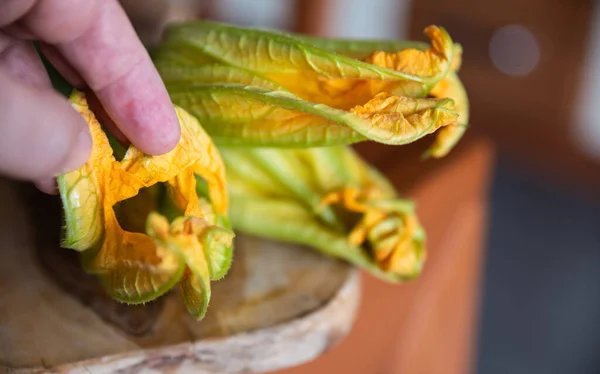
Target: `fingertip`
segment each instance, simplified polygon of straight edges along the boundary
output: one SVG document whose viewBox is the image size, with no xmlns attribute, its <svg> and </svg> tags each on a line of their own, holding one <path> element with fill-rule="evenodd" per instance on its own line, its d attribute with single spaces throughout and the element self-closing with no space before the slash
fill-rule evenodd
<svg viewBox="0 0 600 374">
<path fill-rule="evenodd" d="M 76 169 L 85 163 L 91 154 L 92 144 L 89 127 L 84 118 L 59 94 L 51 90 L 40 90 L 19 82 L 0 72 L 0 106 L 0 123 L 5 124 L 0 132 L 0 173 L 16 179 L 33 181 L 46 180 Z M 42 183 L 42 188 L 48 185 Z"/>
<path fill-rule="evenodd" d="M 59 52 L 81 75 L 90 89 L 94 92 L 110 120 L 104 121 L 107 127 L 114 123 L 115 127 L 109 130 L 122 142 L 121 133 L 136 148 L 149 155 L 160 155 L 170 152 L 179 142 L 181 135 L 178 119 L 166 88 L 148 53 L 137 36 L 126 14 L 117 2 L 103 2 L 91 23 L 78 37 L 63 42 L 58 45 Z"/>
<path fill-rule="evenodd" d="M 141 71 L 132 73 L 130 77 L 107 88 L 98 95 L 99 99 L 104 99 L 103 106 L 107 112 L 133 146 L 146 154 L 154 156 L 165 154 L 173 150 L 181 139 L 181 131 L 179 121 L 174 107 L 164 87 L 158 77 L 154 79 L 152 70 Z"/>
<path fill-rule="evenodd" d="M 76 138 L 71 151 L 65 160 L 64 160 L 58 175 L 61 175 L 78 169 L 86 163 L 91 156 L 92 146 L 92 140 L 89 128 L 83 127 Z"/>
<path fill-rule="evenodd" d="M 58 189 L 56 181 L 56 179 L 52 178 L 48 179 L 44 179 L 34 182 L 35 187 L 42 192 L 47 194 L 50 195 L 57 195 L 58 193 Z"/>
<path fill-rule="evenodd" d="M 166 114 L 165 116 L 165 120 L 156 122 L 159 127 L 151 130 L 150 137 L 144 140 L 142 146 L 145 149 L 139 148 L 145 153 L 151 155 L 160 155 L 165 154 L 173 150 L 178 144 L 181 138 L 181 129 L 174 109 L 171 109 L 172 115 Z"/>
<path fill-rule="evenodd" d="M 158 136 L 155 132 L 152 138 L 142 139 L 138 140 L 137 143 L 132 143 L 135 148 L 136 148 L 145 154 L 152 156 L 158 156 L 166 154 L 170 152 L 178 145 L 180 138 L 180 132 L 178 128 L 177 130 L 173 131 L 168 134 L 165 131 L 163 136 Z"/>
</svg>

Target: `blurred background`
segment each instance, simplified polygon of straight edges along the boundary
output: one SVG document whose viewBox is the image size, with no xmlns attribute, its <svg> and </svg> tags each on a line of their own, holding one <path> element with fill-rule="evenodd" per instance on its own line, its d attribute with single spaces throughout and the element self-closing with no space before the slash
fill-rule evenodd
<svg viewBox="0 0 600 374">
<path fill-rule="evenodd" d="M 596 322 L 600 316 L 600 71 L 600 2 L 588 0 L 505 0 L 501 1 L 447 0 L 214 0 L 148 0 L 123 2 L 143 40 L 150 45 L 161 36 L 155 24 L 194 18 L 204 18 L 244 25 L 335 37 L 370 39 L 410 39 L 426 41 L 421 31 L 429 24 L 442 25 L 465 50 L 460 74 L 471 100 L 471 131 L 492 141 L 495 152 L 487 197 L 487 225 L 478 297 L 479 312 L 473 316 L 476 330 L 474 359 L 471 366 L 474 374 L 600 373 L 600 325 Z M 397 373 L 391 365 L 372 373 Z"/>
</svg>

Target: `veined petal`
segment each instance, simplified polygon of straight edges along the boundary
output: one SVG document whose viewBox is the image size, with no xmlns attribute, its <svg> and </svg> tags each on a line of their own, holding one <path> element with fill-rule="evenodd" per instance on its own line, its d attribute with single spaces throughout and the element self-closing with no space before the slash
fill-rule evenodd
<svg viewBox="0 0 600 374">
<path fill-rule="evenodd" d="M 260 236 L 282 241 L 306 245 L 311 247 L 328 256 L 345 260 L 370 272 L 374 275 L 388 281 L 395 282 L 402 279 L 399 275 L 382 271 L 373 258 L 372 259 L 362 247 L 350 245 L 345 235 L 334 230 L 319 222 L 311 212 L 293 200 L 285 199 L 253 198 L 249 196 L 240 196 L 232 195 L 231 214 L 233 226 L 238 230 Z M 259 218 L 253 213 L 257 211 L 263 212 Z"/>
<path fill-rule="evenodd" d="M 392 198 L 396 196 L 396 192 L 393 185 L 375 168 L 364 160 L 352 147 L 346 146 L 332 146 L 315 148 L 294 150 L 297 156 L 310 171 L 320 187 L 321 191 L 334 191 L 346 187 L 358 187 L 370 185 L 374 185 L 383 198 Z"/>
<path fill-rule="evenodd" d="M 76 92 L 71 97 L 71 102 L 73 106 L 83 117 L 89 126 L 93 142 L 93 146 L 90 157 L 86 163 L 77 170 L 60 176 L 57 179 L 66 222 L 66 229 L 63 246 L 81 251 L 99 245 L 104 235 L 103 210 L 107 197 L 113 203 L 112 197 L 105 196 L 113 192 L 106 190 L 107 181 L 109 181 L 111 173 L 115 173 L 122 177 L 122 193 L 128 197 L 134 196 L 139 188 L 138 181 L 128 175 L 121 174 L 119 167 L 114 165 L 116 161 L 108 140 L 98 121 L 88 107 L 84 96 Z"/>
<path fill-rule="evenodd" d="M 121 163 L 123 170 L 139 180 L 142 187 L 147 187 L 160 182 L 167 182 L 178 190 L 176 201 L 186 205 L 179 206 L 186 215 L 203 216 L 198 204 L 198 198 L 195 191 L 195 182 L 194 173 L 202 176 L 208 184 L 212 202 L 214 203 L 220 213 L 226 212 L 227 200 L 225 181 L 225 170 L 217 149 L 199 124 L 197 120 L 180 108 L 175 107 L 182 133 L 179 144 L 171 151 L 162 155 L 149 157 L 133 147 L 129 148 Z M 113 182 L 121 185 L 119 180 Z M 117 195 L 118 201 L 123 199 Z"/>
<path fill-rule="evenodd" d="M 199 119 L 203 126 L 217 144 L 223 145 L 270 146 L 282 146 L 295 147 L 328 145 L 334 142 L 352 143 L 365 138 L 343 124 L 355 121 L 354 127 L 369 126 L 366 122 L 360 124 L 360 119 L 346 112 L 325 106 L 304 101 L 285 91 L 270 91 L 254 87 L 211 85 L 169 90 L 172 100 Z"/>
<path fill-rule="evenodd" d="M 425 154 L 425 157 L 431 156 L 435 158 L 441 158 L 448 154 L 452 148 L 456 145 L 466 131 L 469 121 L 469 103 L 465 88 L 455 72 L 451 72 L 450 74 L 437 84 L 429 94 L 435 97 L 444 97 L 453 99 L 455 104 L 455 109 L 459 116 L 456 121 L 440 130 L 436 135 L 434 143 Z"/>
<path fill-rule="evenodd" d="M 444 29 L 434 26 L 426 28 L 425 33 L 430 37 L 432 45 L 429 49 L 423 50 L 407 46 L 412 44 L 402 43 L 394 43 L 385 47 L 394 46 L 400 48 L 393 51 L 375 51 L 362 59 L 369 64 L 424 78 L 430 83 L 420 86 L 411 81 L 399 80 L 394 81 L 375 79 L 330 79 L 316 78 L 306 71 L 294 76 L 275 74 L 266 75 L 298 96 L 308 101 L 323 103 L 332 107 L 346 110 L 352 107 L 363 103 L 375 95 L 384 92 L 400 96 L 415 97 L 422 97 L 437 82 L 447 74 L 453 62 L 453 43 L 449 36 Z M 358 54 L 357 50 L 364 49 L 368 47 L 382 46 L 381 43 L 353 43 L 347 42 L 327 43 L 323 42 L 325 49 L 336 48 L 341 51 L 340 55 Z M 413 47 L 423 47 L 420 43 Z"/>
<path fill-rule="evenodd" d="M 224 65 L 187 65 L 157 61 L 155 64 L 160 74 L 163 81 L 168 89 L 180 87 L 192 87 L 197 85 L 218 84 L 236 84 L 246 86 L 251 86 L 260 87 L 271 90 L 283 90 L 282 86 L 273 81 L 242 68 Z"/>
<path fill-rule="evenodd" d="M 422 75 L 424 70 L 414 69 L 419 74 L 411 74 L 355 59 L 323 48 L 317 43 L 312 43 L 307 39 L 284 33 L 244 28 L 209 22 L 201 21 L 171 26 L 166 32 L 164 44 L 157 49 L 164 52 L 155 54 L 155 63 L 159 66 L 177 64 L 183 66 L 189 58 L 189 49 L 196 47 L 199 58 L 197 65 L 204 64 L 207 55 L 216 61 L 207 63 L 246 69 L 255 75 L 275 82 L 302 99 L 340 109 L 347 109 L 358 104 L 363 103 L 377 93 L 386 91 L 405 96 L 416 97 L 423 97 L 433 85 L 443 78 L 451 61 L 452 54 L 445 55 L 447 44 L 453 44 L 445 30 L 431 25 L 426 31 L 432 38 L 433 47 L 424 53 L 417 49 L 410 49 L 415 56 L 430 55 L 430 50 L 440 55 L 441 59 L 430 62 L 428 71 L 434 68 L 433 62 L 440 62 L 436 70 L 439 74 Z M 178 61 L 170 56 L 181 48 L 182 61 Z M 170 72 L 165 72 L 166 80 L 171 78 Z M 424 61 L 415 61 L 414 66 Z"/>
<path fill-rule="evenodd" d="M 150 52 L 152 59 L 161 63 L 169 64 L 173 64 L 181 66 L 185 65 L 189 66 L 208 65 L 212 65 L 220 63 L 220 60 L 205 53 L 198 49 L 195 45 L 188 43 L 185 39 L 173 38 L 168 37 L 163 39 L 159 45 L 150 49 Z"/>
<path fill-rule="evenodd" d="M 232 248 L 233 233 L 227 230 L 208 225 L 206 221 L 195 217 L 181 217 L 172 222 L 170 233 L 173 237 L 172 241 L 180 250 L 188 269 L 181 279 L 180 286 L 183 300 L 189 312 L 198 319 L 203 319 L 211 296 L 210 280 L 221 278 L 229 267 L 231 256 L 222 256 L 218 258 L 211 257 L 211 253 L 224 253 L 226 248 Z M 224 248 L 214 248 L 218 246 Z"/>
<path fill-rule="evenodd" d="M 469 113 L 468 97 L 462 83 L 457 75 L 462 63 L 462 45 L 454 44 L 452 48 L 452 55 L 450 71 L 444 78 L 433 87 L 429 94 L 438 98 L 449 98 L 455 101 L 455 109 L 459 116 L 457 121 L 441 129 L 436 135 L 436 141 L 424 156 L 439 158 L 445 156 L 458 142 L 465 132 L 468 125 Z M 308 37 L 300 35 L 296 37 L 324 49 L 358 59 L 366 59 L 378 52 L 381 58 L 385 56 L 382 52 L 399 54 L 403 51 L 409 49 L 419 50 L 426 52 L 429 46 L 424 43 L 408 41 L 390 41 L 348 40 Z"/>
<path fill-rule="evenodd" d="M 383 93 L 377 95 L 364 105 L 355 107 L 348 111 L 332 108 L 322 104 L 314 104 L 300 99 L 289 93 L 280 91 L 269 91 L 261 88 L 224 85 L 190 87 L 183 89 L 172 89 L 169 93 L 175 102 L 198 118 L 215 142 L 220 145 L 268 146 L 281 147 L 309 147 L 331 145 L 349 144 L 368 139 L 386 144 L 400 145 L 412 142 L 454 121 L 456 116 L 452 109 L 452 100 L 444 99 L 425 99 L 390 96 Z"/>
<path fill-rule="evenodd" d="M 305 206 L 307 210 L 314 211 L 319 208 L 321 189 L 314 177 L 313 171 L 307 167 L 293 150 L 288 151 L 279 149 L 259 148 L 222 147 L 221 152 L 231 175 L 235 178 L 242 179 L 241 185 L 252 188 L 261 195 L 270 198 L 282 198 L 293 197 L 298 204 Z M 318 210 L 322 219 L 330 224 L 332 228 L 339 229 L 340 227 L 336 221 L 333 212 L 328 208 Z M 236 183 L 229 180 L 229 186 L 235 190 Z"/>
<path fill-rule="evenodd" d="M 387 49 L 393 46 L 400 48 L 392 51 L 375 51 L 362 59 L 369 64 L 424 78 L 431 83 L 420 87 L 413 82 L 404 80 L 397 80 L 393 81 L 376 79 L 318 79 L 305 72 L 294 76 L 273 74 L 266 75 L 298 96 L 308 101 L 323 103 L 335 108 L 347 110 L 351 107 L 364 103 L 373 96 L 382 92 L 387 92 L 398 96 L 417 97 L 423 97 L 431 87 L 445 76 L 453 63 L 453 43 L 449 36 L 444 29 L 434 26 L 426 28 L 425 33 L 430 37 L 432 45 L 429 49 L 423 50 L 419 48 L 406 48 L 409 44 L 390 43 Z M 326 43 L 322 42 L 326 48 L 337 48 L 341 50 L 340 56 L 348 53 L 356 55 L 358 49 L 363 48 L 381 46 L 382 43 Z M 347 50 L 354 45 L 354 52 Z M 418 43 L 415 47 L 422 47 Z"/>
<path fill-rule="evenodd" d="M 185 291 L 183 295 L 191 313 L 199 318 L 204 315 L 210 294 L 210 280 L 222 278 L 230 266 L 233 234 L 230 230 L 215 226 L 216 221 L 225 222 L 228 205 L 224 166 L 217 149 L 200 126 L 196 119 L 179 107 L 175 108 L 181 127 L 182 136 L 177 146 L 169 153 L 158 156 L 148 156 L 130 146 L 121 161 L 115 160 L 107 137 L 87 105 L 83 94 L 76 92 L 72 95 L 73 106 L 87 119 L 93 139 L 92 156 L 81 169 L 60 177 L 60 187 L 63 198 L 68 230 L 65 242 L 80 250 L 88 250 L 83 253 L 85 269 L 97 274 L 109 293 L 117 300 L 128 303 L 142 303 L 153 299 L 168 291 L 180 280 Z M 161 208 L 158 201 L 162 185 L 166 186 L 172 214 L 182 215 L 170 224 L 166 217 L 153 211 Z M 206 194 L 200 199 L 197 193 L 197 177 L 205 183 Z M 115 208 L 127 225 L 131 225 L 135 232 L 125 231 L 116 217 Z M 147 217 L 145 228 L 140 227 L 141 217 Z M 207 198 L 211 210 L 206 207 Z"/>
<path fill-rule="evenodd" d="M 422 229 L 414 213 L 412 203 L 398 198 L 384 200 L 378 190 L 369 185 L 365 188 L 359 189 L 351 187 L 330 193 L 323 198 L 323 203 L 341 205 L 350 212 L 361 213 L 362 217 L 354 226 L 348 236 L 349 243 L 356 246 L 362 246 L 366 244 L 371 248 L 372 254 L 382 270 L 399 275 L 404 279 L 409 279 L 419 274 L 425 259 L 424 240 Z"/>
<path fill-rule="evenodd" d="M 361 118 L 369 121 L 372 125 L 370 136 L 388 137 L 391 133 L 395 139 L 401 139 L 401 143 L 409 143 L 434 132 L 439 128 L 454 122 L 458 116 L 453 109 L 454 102 L 449 99 L 438 100 L 434 99 L 415 99 L 399 96 L 395 96 L 385 93 L 380 93 L 364 105 L 353 108 L 349 111 Z"/>
<path fill-rule="evenodd" d="M 366 178 L 365 171 L 355 160 L 349 150 L 350 148 L 343 146 L 332 146 L 328 147 L 311 148 L 306 150 L 300 149 L 295 153 L 302 163 L 308 170 L 319 187 L 321 192 L 335 190 L 345 185 L 355 186 L 357 187 L 364 183 Z"/>
<path fill-rule="evenodd" d="M 425 77 L 442 77 L 446 75 L 452 64 L 453 48 L 454 46 L 448 34 L 441 28 L 434 26 L 430 26 L 425 29 L 426 34 L 431 39 L 432 47 L 425 51 L 414 48 L 403 49 L 393 53 L 380 51 L 374 53 L 365 59 L 365 62 L 378 66 L 384 67 L 408 74 Z"/>
<path fill-rule="evenodd" d="M 427 50 L 430 46 L 429 44 L 416 41 L 401 41 L 379 40 L 357 39 L 329 38 L 317 37 L 300 34 L 290 34 L 291 37 L 318 48 L 344 55 L 359 60 L 363 60 L 369 56 L 376 52 L 394 52 L 407 49 Z"/>
<path fill-rule="evenodd" d="M 415 216 L 412 202 L 398 198 L 391 184 L 347 146 L 300 149 L 270 149 L 239 147 L 223 147 L 222 151 L 229 176 L 228 185 L 232 201 L 231 210 L 232 224 L 235 229 L 255 235 L 308 245 L 326 254 L 347 260 L 384 279 L 395 281 L 412 278 L 420 272 L 424 258 L 424 236 Z M 238 160 L 244 160 L 243 164 L 237 165 Z"/>
<path fill-rule="evenodd" d="M 109 294 L 114 298 L 122 302 L 133 304 L 146 302 L 161 296 L 172 288 L 180 279 L 185 269 L 184 261 L 165 239 L 168 232 L 169 224 L 164 217 L 154 214 L 149 216 L 147 234 L 124 231 L 119 225 L 112 209 L 107 209 L 104 218 L 106 234 L 102 245 L 99 249 L 83 253 L 84 259 L 83 264 L 86 270 L 97 275 Z"/>
<path fill-rule="evenodd" d="M 200 53 L 210 56 L 223 64 L 240 67 L 259 73 L 269 74 L 292 74 L 301 71 L 312 71 L 325 78 L 370 79 L 396 80 L 400 79 L 413 80 L 419 82 L 423 81 L 422 77 L 405 74 L 389 69 L 385 69 L 343 56 L 331 55 L 316 47 L 279 32 L 240 27 L 219 23 L 204 21 L 197 21 L 173 25 L 166 30 L 164 38 L 165 43 L 176 42 L 186 43 L 197 48 Z"/>
</svg>

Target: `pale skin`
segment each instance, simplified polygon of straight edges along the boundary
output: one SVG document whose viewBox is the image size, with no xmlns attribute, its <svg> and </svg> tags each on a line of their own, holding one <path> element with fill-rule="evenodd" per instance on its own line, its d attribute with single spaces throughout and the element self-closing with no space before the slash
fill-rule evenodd
<svg viewBox="0 0 600 374">
<path fill-rule="evenodd" d="M 56 193 L 55 176 L 77 169 L 89 159 L 92 144 L 87 125 L 83 119 L 59 93 L 55 92 L 31 41 L 37 40 L 47 58 L 73 86 L 90 94 L 96 111 L 104 126 L 123 144 L 131 144 L 147 154 L 156 155 L 167 153 L 175 147 L 181 135 L 175 112 L 164 86 L 146 51 L 135 33 L 124 12 L 116 0 L 0 0 L 0 175 L 19 180 L 31 181 L 41 190 L 48 193 Z"/>
</svg>

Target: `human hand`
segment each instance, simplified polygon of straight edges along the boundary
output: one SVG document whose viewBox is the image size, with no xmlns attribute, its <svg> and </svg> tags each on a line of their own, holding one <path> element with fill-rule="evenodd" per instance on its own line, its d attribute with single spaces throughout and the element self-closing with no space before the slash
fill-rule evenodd
<svg viewBox="0 0 600 374">
<path fill-rule="evenodd" d="M 87 124 L 62 95 L 55 92 L 32 42 L 38 39 L 42 52 L 71 85 L 90 94 L 93 106 L 103 125 L 123 144 L 131 143 L 143 152 L 152 155 L 165 154 L 176 145 L 180 137 L 179 124 L 167 92 L 149 56 L 134 31 L 126 15 L 117 0 L 0 0 L 0 174 L 17 179 L 32 181 L 44 192 L 55 193 L 55 176 L 76 169 L 86 162 L 90 154 L 92 144 Z"/>
</svg>

